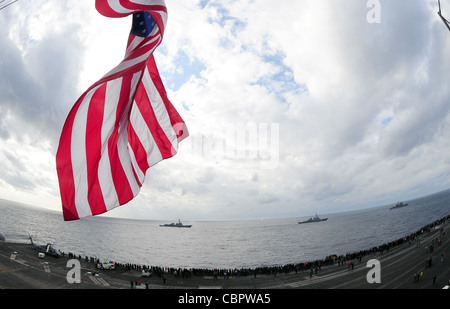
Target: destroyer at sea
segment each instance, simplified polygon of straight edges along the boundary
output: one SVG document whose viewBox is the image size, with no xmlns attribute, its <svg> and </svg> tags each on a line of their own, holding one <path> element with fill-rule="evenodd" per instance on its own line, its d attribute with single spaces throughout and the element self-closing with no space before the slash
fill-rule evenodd
<svg viewBox="0 0 450 309">
<path fill-rule="evenodd" d="M 322 219 L 317 216 L 317 213 L 316 216 L 313 218 L 311 218 L 305 221 L 298 222 L 298 224 L 311 223 L 315 223 L 328 220 L 328 218 L 326 218 Z"/>
<path fill-rule="evenodd" d="M 390 210 L 400 208 L 407 206 L 408 206 L 408 203 L 404 204 L 406 203 L 401 202 L 397 202 L 395 206 L 391 207 Z"/>
<path fill-rule="evenodd" d="M 179 218 L 177 223 L 173 223 L 160 225 L 160 227 L 168 227 L 185 228 L 190 228 L 193 226 L 191 225 L 185 225 L 181 223 L 180 219 Z"/>
</svg>

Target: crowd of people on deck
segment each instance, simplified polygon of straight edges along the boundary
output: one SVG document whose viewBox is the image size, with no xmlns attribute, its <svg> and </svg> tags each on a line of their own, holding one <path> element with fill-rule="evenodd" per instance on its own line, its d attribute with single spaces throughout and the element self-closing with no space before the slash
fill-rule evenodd
<svg viewBox="0 0 450 309">
<path fill-rule="evenodd" d="M 350 270 L 354 265 L 353 259 L 361 262 L 362 258 L 368 255 L 377 253 L 382 254 L 397 246 L 406 243 L 412 244 L 416 243 L 416 239 L 423 234 L 429 232 L 436 227 L 440 226 L 450 219 L 450 215 L 446 216 L 433 222 L 406 236 L 381 245 L 373 248 L 353 252 L 342 255 L 333 254 L 321 259 L 305 262 L 288 264 L 283 266 L 264 266 L 252 268 L 238 268 L 230 269 L 222 268 L 218 269 L 196 268 L 180 268 L 153 266 L 125 263 L 115 263 L 115 269 L 120 269 L 124 271 L 129 271 L 133 270 L 164 278 L 166 274 L 171 274 L 176 277 L 184 278 L 188 278 L 192 276 L 210 276 L 215 278 L 219 277 L 227 278 L 237 276 L 275 275 L 284 273 L 309 271 L 311 273 L 320 271 L 321 267 L 330 265 L 347 266 Z M 85 257 L 85 261 L 93 261 L 98 264 L 100 261 L 96 259 Z M 69 253 L 69 258 L 83 258 Z M 442 228 L 441 232 L 442 238 L 445 234 Z M 437 245 L 439 245 L 441 240 L 437 239 Z M 429 246 L 426 250 L 430 250 Z"/>
</svg>

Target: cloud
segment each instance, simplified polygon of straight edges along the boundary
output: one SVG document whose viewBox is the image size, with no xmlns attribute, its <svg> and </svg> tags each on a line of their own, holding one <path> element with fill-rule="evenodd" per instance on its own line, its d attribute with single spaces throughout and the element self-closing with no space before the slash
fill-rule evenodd
<svg viewBox="0 0 450 309">
<path fill-rule="evenodd" d="M 5 30 L 0 33 L 0 109 L 1 116 L 0 127 L 0 154 L 3 153 L 2 171 L 0 179 L 6 185 L 2 187 L 7 193 L 1 194 L 7 199 L 9 195 L 14 199 L 23 194 L 29 194 L 27 201 L 40 201 L 47 191 L 57 192 L 57 184 L 55 180 L 54 156 L 59 138 L 59 134 L 68 111 L 77 93 L 78 72 L 83 60 L 82 43 L 78 35 L 77 24 L 65 20 L 63 12 L 67 9 L 67 4 L 53 5 L 55 1 L 33 1 L 33 3 L 17 3 L 2 11 L 0 17 L 0 27 Z M 51 197 L 57 201 L 57 195 Z"/>
<path fill-rule="evenodd" d="M 411 176 L 418 171 L 412 167 L 418 149 L 425 157 L 428 149 L 446 147 L 435 142 L 448 124 L 448 90 L 444 73 L 448 66 L 448 35 L 439 23 L 431 2 L 422 2 L 407 6 L 405 2 L 382 2 L 382 18 L 380 24 L 369 24 L 366 19 L 368 9 L 363 1 L 298 1 L 289 5 L 266 1 L 210 1 L 202 8 L 207 12 L 196 12 L 195 18 L 202 26 L 205 36 L 198 39 L 191 30 L 186 33 L 179 48 L 189 48 L 191 57 L 202 62 L 206 68 L 199 75 L 183 85 L 174 95 L 175 100 L 189 107 L 187 114 L 194 136 L 209 130 L 213 133 L 215 125 L 236 119 L 245 122 L 280 122 L 280 168 L 263 173 L 260 183 L 273 183 L 270 192 L 282 197 L 276 204 L 287 208 L 291 205 L 311 202 L 318 204 L 367 204 L 387 201 L 384 193 L 400 195 L 411 187 L 426 186 L 424 178 Z M 238 176 L 246 167 L 235 161 L 230 164 Z M 177 6 L 179 16 L 186 16 L 183 10 L 189 3 Z M 255 200 L 264 201 L 263 193 L 256 190 Z M 401 169 L 393 167 L 399 160 L 412 163 L 399 165 Z M 438 188 L 445 188 L 448 184 L 444 180 Z M 201 130 L 194 131 L 200 122 Z M 393 185 L 385 185 L 392 178 Z M 238 202 L 240 195 L 232 195 Z M 448 169 L 445 163 L 441 168 Z"/>
<path fill-rule="evenodd" d="M 73 99 L 77 94 L 78 73 L 83 61 L 82 51 L 83 46 L 78 36 L 76 23 L 67 22 L 62 18 L 63 14 L 59 15 L 63 10 L 64 5 L 51 7 L 48 2 L 39 1 L 42 5 L 35 3 L 29 8 L 24 9 L 17 19 L 17 11 L 12 7 L 3 13 L 4 18 L 0 20 L 3 29 L 11 29 L 9 36 L 4 31 L 0 38 L 2 46 L 1 57 L 2 61 L 0 65 L 2 73 L 0 84 L 2 90 L 0 95 L 2 115 L 8 115 L 5 120 L 2 116 L 4 123 L 3 128 L 10 131 L 8 135 L 14 134 L 18 138 L 24 135 L 29 135 L 38 140 L 49 140 L 56 143 L 68 107 L 72 105 Z M 34 15 L 27 13 L 31 9 L 36 9 Z M 46 29 L 41 23 L 48 22 Z M 30 15 L 40 18 L 26 18 Z M 20 35 L 14 36 L 15 30 Z"/>
</svg>

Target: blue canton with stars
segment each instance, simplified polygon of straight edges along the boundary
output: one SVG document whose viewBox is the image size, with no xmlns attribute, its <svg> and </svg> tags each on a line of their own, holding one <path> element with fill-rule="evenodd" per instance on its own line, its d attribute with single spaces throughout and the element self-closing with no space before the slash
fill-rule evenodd
<svg viewBox="0 0 450 309">
<path fill-rule="evenodd" d="M 143 37 L 147 37 L 153 30 L 156 25 L 156 23 L 154 19 L 150 13 L 146 12 L 141 12 L 133 14 L 133 21 L 132 26 L 131 33 L 137 36 Z"/>
</svg>

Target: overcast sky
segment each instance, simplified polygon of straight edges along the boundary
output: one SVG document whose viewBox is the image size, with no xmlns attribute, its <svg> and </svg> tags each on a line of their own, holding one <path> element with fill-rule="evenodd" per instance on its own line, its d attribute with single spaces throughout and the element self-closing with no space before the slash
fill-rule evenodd
<svg viewBox="0 0 450 309">
<path fill-rule="evenodd" d="M 163 43 L 154 55 L 170 99 L 188 125 L 190 137 L 181 143 L 178 155 L 149 169 L 145 182 L 138 197 L 128 204 L 109 212 L 107 216 L 146 219 L 219 220 L 294 217 L 337 212 L 386 205 L 450 188 L 450 34 L 437 14 L 437 0 L 319 0 L 278 1 L 274 0 L 166 0 L 169 18 Z M 61 211 L 55 156 L 61 130 L 69 110 L 83 92 L 122 60 L 132 18 L 110 19 L 97 14 L 93 1 L 65 0 L 17 1 L 0 12 L 0 198 Z M 442 0 L 443 12 L 450 19 L 450 1 Z"/>
</svg>

